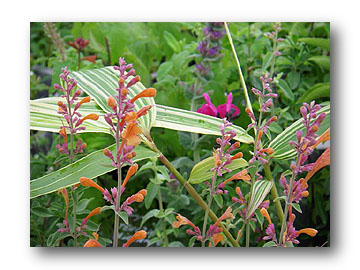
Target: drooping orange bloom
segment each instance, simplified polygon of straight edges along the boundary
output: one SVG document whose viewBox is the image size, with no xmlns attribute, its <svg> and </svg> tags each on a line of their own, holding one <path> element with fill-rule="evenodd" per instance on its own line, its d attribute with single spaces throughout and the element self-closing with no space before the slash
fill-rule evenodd
<svg viewBox="0 0 360 270">
<path fill-rule="evenodd" d="M 67 142 L 67 135 L 65 127 L 62 127 L 59 132 L 59 133 L 63 138 L 64 136 L 64 141 Z"/>
<path fill-rule="evenodd" d="M 138 118 L 147 114 L 147 113 L 152 107 L 152 105 L 148 105 L 140 109 L 137 113 L 137 118 Z"/>
<path fill-rule="evenodd" d="M 82 58 L 81 59 L 81 60 L 85 60 L 89 61 L 93 63 L 96 63 L 96 60 L 97 56 L 95 55 L 89 55 L 91 56 L 86 56 Z"/>
<path fill-rule="evenodd" d="M 233 157 L 232 155 L 231 160 L 233 160 L 238 159 L 243 157 L 243 153 L 241 152 L 236 153 Z"/>
<path fill-rule="evenodd" d="M 86 96 L 88 97 L 84 97 L 80 102 L 80 105 L 82 105 L 82 104 L 90 102 L 91 99 L 90 96 Z"/>
<path fill-rule="evenodd" d="M 148 88 L 144 90 L 131 99 L 130 102 L 134 103 L 137 99 L 144 97 L 154 97 L 156 94 L 156 89 L 154 88 Z"/>
<path fill-rule="evenodd" d="M 80 121 L 82 123 L 86 120 L 94 120 L 94 121 L 98 120 L 99 116 L 97 114 L 93 113 L 90 114 L 82 118 Z"/>
<path fill-rule="evenodd" d="M 234 218 L 234 215 L 232 213 L 232 208 L 230 207 L 228 207 L 222 216 L 218 218 L 218 219 L 214 224 L 215 226 L 219 226 L 220 222 L 223 220 L 230 218 Z"/>
<path fill-rule="evenodd" d="M 262 208 L 260 211 L 261 215 L 265 217 L 267 220 L 269 224 L 273 224 L 272 223 L 271 219 L 266 208 Z"/>
<path fill-rule="evenodd" d="M 299 234 L 304 233 L 312 237 L 317 236 L 315 235 L 319 232 L 315 229 L 311 228 L 306 228 L 299 230 L 297 233 L 297 235 L 301 235 Z"/>
<path fill-rule="evenodd" d="M 134 201 L 138 202 L 142 202 L 143 201 L 145 196 L 147 195 L 147 190 L 145 189 L 143 189 L 139 191 L 135 194 L 134 194 L 127 199 L 128 203 L 130 204 L 134 202 Z"/>
<path fill-rule="evenodd" d="M 141 141 L 141 138 L 137 135 L 141 134 L 142 130 L 138 125 L 139 124 L 135 121 L 133 121 L 127 124 L 126 128 L 121 135 L 124 140 L 126 140 L 127 144 L 127 145 L 134 146 L 139 145 Z"/>
<path fill-rule="evenodd" d="M 98 208 L 93 209 L 88 215 L 85 219 L 87 220 L 93 216 L 101 213 L 101 207 L 96 207 Z"/>
<path fill-rule="evenodd" d="M 124 180 L 122 184 L 122 187 L 126 187 L 125 186 L 130 177 L 134 175 L 138 169 L 138 164 L 135 163 L 134 165 L 130 167 Z"/>
<path fill-rule="evenodd" d="M 224 185 L 233 180 L 241 180 L 250 181 L 251 179 L 250 175 L 248 175 L 248 173 L 246 169 L 243 169 L 243 170 L 237 173 L 222 183 L 224 184 Z"/>
<path fill-rule="evenodd" d="M 84 245 L 84 247 L 103 247 L 97 240 L 93 239 L 89 239 Z"/>
<path fill-rule="evenodd" d="M 123 243 L 123 247 L 127 247 L 132 243 L 137 240 L 140 240 L 146 238 L 147 233 L 145 232 L 147 231 L 141 230 L 134 233 L 134 234 L 124 245 Z"/>
<path fill-rule="evenodd" d="M 90 179 L 86 177 L 81 177 L 79 178 L 81 186 L 93 187 L 97 189 L 103 193 L 104 192 L 104 188 L 103 188 Z"/>
<path fill-rule="evenodd" d="M 177 214 L 176 219 L 178 220 L 173 222 L 173 226 L 174 228 L 178 228 L 183 225 L 189 225 L 195 229 L 195 231 L 197 227 L 189 220 L 185 217 L 179 214 Z"/>
</svg>

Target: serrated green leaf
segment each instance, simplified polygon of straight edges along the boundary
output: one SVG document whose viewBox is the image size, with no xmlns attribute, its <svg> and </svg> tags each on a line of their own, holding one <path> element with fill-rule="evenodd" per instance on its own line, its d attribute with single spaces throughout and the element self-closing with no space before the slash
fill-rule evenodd
<svg viewBox="0 0 360 270">
<path fill-rule="evenodd" d="M 320 98 L 326 97 L 330 97 L 330 83 L 320 83 L 311 87 L 305 91 L 303 95 L 299 98 L 298 103 L 300 104 L 304 102 L 310 103 L 312 100 L 316 100 Z"/>
<path fill-rule="evenodd" d="M 292 101 L 294 100 L 294 95 L 291 88 L 290 88 L 288 84 L 285 80 L 281 79 L 280 79 L 278 83 L 278 85 L 282 91 L 282 92 L 285 96 L 287 98 Z"/>
<path fill-rule="evenodd" d="M 223 199 L 221 195 L 219 194 L 215 194 L 214 197 L 214 199 L 216 203 L 220 209 L 223 207 Z"/>
<path fill-rule="evenodd" d="M 173 63 L 171 62 L 165 62 L 160 65 L 158 70 L 157 73 L 156 77 L 158 82 L 164 79 L 166 75 L 170 72 L 173 66 Z"/>
<path fill-rule="evenodd" d="M 159 188 L 159 185 L 155 184 L 151 182 L 149 182 L 146 189 L 147 191 L 147 195 L 145 197 L 145 206 L 147 210 L 151 205 L 158 192 Z"/>
<path fill-rule="evenodd" d="M 190 174 L 189 180 L 188 181 L 192 184 L 198 184 L 207 180 L 209 181 L 214 174 L 214 173 L 210 171 L 214 166 L 214 157 L 210 157 L 201 161 L 194 166 Z M 233 162 L 226 166 L 225 167 L 232 170 L 235 170 L 248 165 L 247 161 L 241 158 L 242 159 L 237 159 L 233 160 Z"/>
<path fill-rule="evenodd" d="M 274 54 L 272 53 L 274 52 L 267 52 L 263 59 L 262 64 L 262 70 L 265 70 L 263 71 L 267 70 L 267 69 L 270 65 Z"/>
<path fill-rule="evenodd" d="M 330 51 L 330 39 L 320 38 L 299 38 L 298 41 L 303 42 L 307 44 L 317 46 L 324 49 L 328 51 Z"/>
<path fill-rule="evenodd" d="M 54 212 L 53 214 L 48 208 L 40 207 L 31 207 L 30 212 L 31 210 L 31 213 L 37 216 L 44 217 L 50 217 L 54 216 Z"/>
<path fill-rule="evenodd" d="M 317 64 L 319 66 L 325 69 L 326 70 L 330 70 L 330 57 L 328 56 L 321 55 L 317 56 L 313 56 L 307 59 L 307 61 L 313 62 Z"/>
<path fill-rule="evenodd" d="M 175 52 L 179 52 L 181 51 L 181 47 L 179 43 L 176 39 L 170 32 L 166 31 L 164 31 L 164 37 L 167 43 L 174 51 Z"/>
<path fill-rule="evenodd" d="M 126 212 L 122 211 L 118 212 L 115 212 L 124 222 L 127 226 L 129 224 L 128 220 L 128 216 Z"/>
</svg>

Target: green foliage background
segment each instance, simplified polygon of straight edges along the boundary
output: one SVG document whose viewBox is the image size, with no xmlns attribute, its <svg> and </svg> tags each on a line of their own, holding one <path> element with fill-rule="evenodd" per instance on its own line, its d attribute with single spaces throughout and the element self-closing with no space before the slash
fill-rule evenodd
<svg viewBox="0 0 360 270">
<path fill-rule="evenodd" d="M 203 36 L 202 31 L 204 23 L 113 23 L 77 22 L 75 23 L 56 23 L 59 34 L 66 43 L 80 37 L 90 40 L 89 46 L 84 50 L 83 55 L 97 55 L 96 63 L 82 61 L 81 69 L 89 69 L 117 64 L 119 57 L 125 57 L 126 61 L 133 64 L 145 87 L 155 87 L 158 93 L 155 99 L 156 103 L 190 110 L 192 94 L 189 87 L 195 82 L 194 70 L 199 58 L 196 48 Z M 279 36 L 285 40 L 277 46 L 282 55 L 277 57 L 274 63 L 274 75 L 276 79 L 276 91 L 280 96 L 275 102 L 275 113 L 279 120 L 270 127 L 269 141 L 293 122 L 299 118 L 299 109 L 303 102 L 309 102 L 314 99 L 319 103 L 327 104 L 330 100 L 330 23 L 298 23 L 283 23 Z M 30 23 L 30 83 L 31 99 L 57 95 L 52 84 L 57 83 L 61 67 L 66 66 L 71 70 L 76 70 L 77 66 L 76 50 L 66 44 L 66 61 L 61 61 L 58 53 L 54 45 L 44 32 L 42 23 Z M 252 87 L 261 88 L 259 77 L 271 68 L 272 42 L 263 34 L 273 31 L 273 23 L 230 23 L 229 27 L 245 78 L 248 89 Z M 314 227 L 320 232 L 316 238 L 301 237 L 299 246 L 319 246 L 325 243 L 330 244 L 330 168 L 324 168 L 311 179 L 309 187 L 310 196 L 302 201 L 301 206 L 304 214 L 298 216 L 295 227 Z M 250 121 L 244 110 L 245 104 L 237 70 L 229 42 L 226 36 L 222 40 L 222 59 L 212 64 L 212 75 L 203 87 L 204 91 L 209 93 L 215 106 L 226 102 L 225 93 L 233 92 L 234 104 L 240 108 L 242 115 L 233 122 L 237 125 L 246 128 Z M 70 238 L 66 238 L 58 242 L 54 233 L 64 218 L 64 204 L 61 196 L 55 193 L 31 200 L 30 219 L 30 232 L 31 246 L 72 245 Z M 187 179 L 194 164 L 193 155 L 195 147 L 199 148 L 201 159 L 210 156 L 216 137 L 207 135 L 201 136 L 201 141 L 195 146 L 191 144 L 191 137 L 189 133 L 157 128 L 153 128 L 151 133 L 158 147 Z M 135 214 L 131 218 L 131 225 L 122 225 L 120 237 L 124 240 L 141 227 L 148 231 L 148 238 L 139 245 L 160 246 L 160 220 L 154 217 L 158 205 L 155 188 L 150 185 L 149 178 L 155 178 L 155 174 L 143 169 L 129 182 L 126 192 L 131 194 L 145 187 L 152 191 L 144 203 L 135 207 Z M 59 135 L 37 131 L 31 131 L 30 142 L 30 177 L 34 179 L 65 166 L 67 161 L 62 159 L 55 146 L 59 141 Z M 186 216 L 192 217 L 193 223 L 200 225 L 204 213 L 182 187 L 175 188 L 167 180 L 160 187 L 165 207 Z M 81 195 L 78 212 L 79 216 L 86 216 L 89 210 L 105 204 L 101 194 L 91 189 L 86 189 Z M 113 223 L 110 213 L 93 217 L 88 229 L 96 230 L 100 223 L 100 234 L 105 244 L 111 239 Z M 185 228 L 173 229 L 170 223 L 175 220 L 171 211 L 166 216 L 170 246 L 187 246 L 190 237 L 185 232 Z M 87 153 L 104 148 L 113 143 L 111 136 L 104 134 L 91 135 L 86 133 L 79 136 L 88 144 Z M 290 161 L 276 161 L 272 163 L 273 174 L 278 183 L 279 175 L 289 167 Z M 223 202 L 218 201 L 213 210 L 220 215 L 235 193 L 233 183 Z M 108 188 L 115 185 L 116 176 L 110 173 L 97 178 L 101 185 Z M 264 233 L 259 227 L 251 245 L 262 245 L 260 238 Z M 244 144 L 241 148 L 247 161 L 250 157 L 249 146 Z M 256 100 L 251 92 L 250 96 L 254 110 L 258 107 Z M 315 161 L 323 150 L 316 150 L 311 158 Z M 195 187 L 200 193 L 204 185 L 200 184 Z M 141 224 L 142 218 L 150 211 L 145 221 Z M 202 104 L 204 100 L 198 100 L 197 107 Z M 158 174 L 166 178 L 165 172 Z"/>
</svg>

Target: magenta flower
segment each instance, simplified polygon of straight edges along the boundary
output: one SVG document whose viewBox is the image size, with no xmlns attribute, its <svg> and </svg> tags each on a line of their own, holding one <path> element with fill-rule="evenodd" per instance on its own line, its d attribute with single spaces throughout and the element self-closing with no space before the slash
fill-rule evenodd
<svg viewBox="0 0 360 270">
<path fill-rule="evenodd" d="M 230 119 L 234 119 L 240 116 L 240 109 L 232 103 L 233 99 L 232 93 L 229 93 L 228 97 L 227 98 L 227 102 L 216 107 L 214 105 L 211 101 L 210 97 L 207 92 L 203 94 L 206 104 L 204 104 L 196 111 L 199 113 L 208 115 L 221 118 L 225 118 L 226 117 Z"/>
</svg>

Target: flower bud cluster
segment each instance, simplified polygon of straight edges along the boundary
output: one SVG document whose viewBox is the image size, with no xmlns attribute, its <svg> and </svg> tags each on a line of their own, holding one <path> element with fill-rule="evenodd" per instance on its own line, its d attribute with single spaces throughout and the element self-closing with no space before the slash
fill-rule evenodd
<svg viewBox="0 0 360 270">
<path fill-rule="evenodd" d="M 269 32 L 264 34 L 267 37 L 273 42 L 274 46 L 274 52 L 273 52 L 275 56 L 279 56 L 283 54 L 277 50 L 277 44 L 278 42 L 282 42 L 285 40 L 282 38 L 278 38 L 278 34 L 281 30 L 281 26 L 280 22 L 278 22 L 273 25 L 274 32 L 273 30 L 270 34 Z"/>
<path fill-rule="evenodd" d="M 60 153 L 71 155 L 71 150 L 73 150 L 73 155 L 76 155 L 78 153 L 82 153 L 86 147 L 86 143 L 84 143 L 79 139 L 76 143 L 75 148 L 69 150 L 67 134 L 68 132 L 72 136 L 78 132 L 86 129 L 86 127 L 82 125 L 85 120 L 98 120 L 98 114 L 89 114 L 84 117 L 80 114 L 78 110 L 82 104 L 90 102 L 90 98 L 89 96 L 82 98 L 79 102 L 78 100 L 83 91 L 79 90 L 76 90 L 77 83 L 75 79 L 69 77 L 70 73 L 66 67 L 64 67 L 59 77 L 61 81 L 61 85 L 57 84 L 54 85 L 54 88 L 64 93 L 61 97 L 65 98 L 65 102 L 61 101 L 57 102 L 58 108 L 58 114 L 62 115 L 66 122 L 67 123 L 60 127 L 59 133 L 63 137 L 64 141 L 62 144 L 58 144 L 57 147 Z"/>
</svg>

